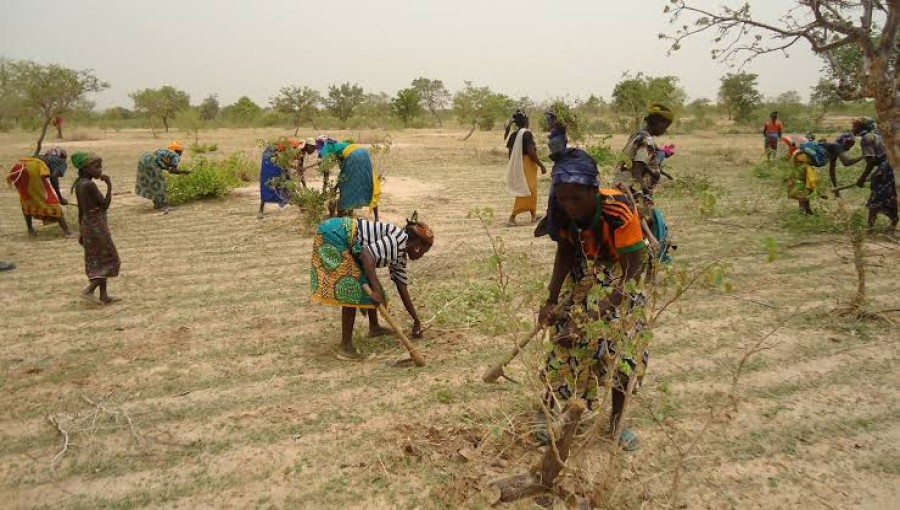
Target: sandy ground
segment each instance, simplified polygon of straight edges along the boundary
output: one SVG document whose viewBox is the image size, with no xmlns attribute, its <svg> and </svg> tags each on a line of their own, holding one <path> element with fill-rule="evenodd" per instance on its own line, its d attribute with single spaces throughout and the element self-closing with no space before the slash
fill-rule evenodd
<svg viewBox="0 0 900 510">
<path fill-rule="evenodd" d="M 96 309 L 76 298 L 85 281 L 82 249 L 53 226 L 40 227 L 38 238 L 28 239 L 14 192 L 0 188 L 0 260 L 14 260 L 20 268 L 0 276 L 0 506 L 11 508 L 337 508 L 445 508 L 486 506 L 485 482 L 527 469 L 541 454 L 527 433 L 528 411 L 540 394 L 529 384 L 484 385 L 479 374 L 511 343 L 510 329 L 523 329 L 548 277 L 554 246 L 532 237 L 530 228 L 503 228 L 511 202 L 504 190 L 505 153 L 498 133 L 480 133 L 463 143 L 461 131 L 395 131 L 382 209 L 385 219 L 399 222 L 415 209 L 437 234 L 435 249 L 411 267 L 413 297 L 430 327 L 421 346 L 430 364 L 419 369 L 388 366 L 404 354 L 392 338 L 368 340 L 358 323 L 358 346 L 375 356 L 365 363 L 343 363 L 332 356 L 339 333 L 338 311 L 308 302 L 310 238 L 291 207 L 257 220 L 258 190 L 251 184 L 225 199 L 192 203 L 160 217 L 148 202 L 131 194 L 139 152 L 166 144 L 145 132 L 86 132 L 92 140 L 64 143 L 70 152 L 85 148 L 101 153 L 117 194 L 109 214 L 112 231 L 123 261 L 122 274 L 109 285 L 122 302 Z M 796 210 L 775 180 L 755 178 L 751 170 L 761 157 L 758 136 L 699 134 L 667 137 L 680 148 L 669 167 L 674 175 L 704 179 L 716 186 L 715 202 L 670 183 L 658 195 L 679 244 L 677 267 L 697 267 L 720 259 L 721 278 L 695 286 L 663 316 L 657 328 L 650 370 L 631 417 L 645 447 L 618 460 L 617 484 L 603 497 L 608 508 L 896 508 L 900 501 L 900 420 L 896 327 L 894 323 L 850 320 L 833 311 L 855 291 L 855 278 L 846 237 L 795 221 Z M 897 309 L 898 246 L 891 239 L 873 238 L 868 286 L 872 310 Z M 492 208 L 487 228 L 505 249 L 511 288 L 528 303 L 511 319 L 497 299 L 489 238 L 471 210 Z M 257 158 L 256 139 L 279 134 L 268 130 L 220 130 L 202 134 L 226 153 L 249 149 Z M 576 457 L 564 485 L 573 491 L 599 473 L 589 448 Z M 30 134 L 0 134 L 0 165 L 6 168 L 28 149 Z M 722 404 L 739 360 L 775 325 L 784 323 L 745 364 L 731 409 Z M 515 379 L 528 381 L 538 354 L 535 350 L 509 370 Z M 865 191 L 851 190 L 844 200 L 855 207 L 864 200 Z M 671 488 L 677 467 L 685 474 L 676 495 Z M 343 133 L 363 141 L 384 133 Z M 62 456 L 64 438 L 48 417 L 69 435 L 70 445 Z M 540 208 L 545 207 L 547 180 L 542 179 Z M 841 172 L 843 182 L 855 179 L 856 169 Z M 401 308 L 393 313 L 409 328 Z"/>
</svg>

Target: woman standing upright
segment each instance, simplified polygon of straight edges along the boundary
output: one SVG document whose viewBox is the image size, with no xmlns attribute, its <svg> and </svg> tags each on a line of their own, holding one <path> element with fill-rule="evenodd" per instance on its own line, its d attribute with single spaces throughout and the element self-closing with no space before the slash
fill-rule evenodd
<svg viewBox="0 0 900 510">
<path fill-rule="evenodd" d="M 509 153 L 509 160 L 507 172 L 507 185 L 509 193 L 516 197 L 507 226 L 516 226 L 516 216 L 526 212 L 530 213 L 532 223 L 538 219 L 536 212 L 537 204 L 537 168 L 541 169 L 542 174 L 547 174 L 547 169 L 537 156 L 536 146 L 533 134 L 528 128 L 528 118 L 524 111 L 517 109 L 513 115 L 510 124 L 507 124 L 504 136 Z M 511 124 L 516 124 L 517 129 L 514 133 L 510 134 Z"/>
<path fill-rule="evenodd" d="M 894 234 L 900 219 L 898 212 L 898 198 L 894 170 L 887 156 L 887 152 L 882 135 L 877 130 L 875 120 L 870 118 L 862 118 L 854 121 L 852 130 L 854 134 L 860 136 L 862 153 L 866 163 L 865 169 L 857 181 L 857 186 L 862 187 L 871 175 L 871 193 L 866 205 L 869 211 L 868 216 L 868 230 L 873 231 L 878 214 L 882 214 L 888 217 L 890 221 L 889 234 Z"/>
<path fill-rule="evenodd" d="M 93 153 L 78 152 L 71 156 L 73 164 L 78 170 L 78 177 L 72 186 L 78 201 L 80 231 L 79 242 L 84 248 L 86 274 L 90 283 L 81 293 L 82 298 L 96 304 L 109 304 L 117 299 L 107 293 L 107 279 L 119 275 L 120 263 L 119 255 L 113 242 L 107 221 L 107 214 L 112 198 L 110 177 L 102 172 L 102 158 Z M 99 179 L 106 184 L 105 196 L 92 180 Z M 94 292 L 99 289 L 99 297 L 95 297 Z"/>
</svg>

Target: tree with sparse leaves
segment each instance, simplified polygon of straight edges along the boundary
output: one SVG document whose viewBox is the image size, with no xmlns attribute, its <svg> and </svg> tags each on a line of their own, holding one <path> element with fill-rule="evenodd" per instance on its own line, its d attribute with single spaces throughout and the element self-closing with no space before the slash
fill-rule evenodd
<svg viewBox="0 0 900 510">
<path fill-rule="evenodd" d="M 900 127 L 900 85 L 896 69 L 900 46 L 897 41 L 900 30 L 900 0 L 786 0 L 782 2 L 784 15 L 774 22 L 764 22 L 754 16 L 749 1 L 734 7 L 724 5 L 715 9 L 698 7 L 695 0 L 671 0 L 664 10 L 677 28 L 673 34 L 660 34 L 660 38 L 671 40 L 671 51 L 678 51 L 685 39 L 702 34 L 712 34 L 715 45 L 711 52 L 714 59 L 743 65 L 753 59 L 771 53 L 784 54 L 787 49 L 799 43 L 805 44 L 825 61 L 828 74 L 836 84 L 840 97 L 845 100 L 874 99 L 879 127 L 883 134 L 889 157 L 894 168 L 900 168 L 900 148 L 896 135 Z"/>
<path fill-rule="evenodd" d="M 809 102 L 815 113 L 814 120 L 816 124 L 821 123 L 824 119 L 828 112 L 842 105 L 843 101 L 834 82 L 828 79 L 821 79 L 812 89 Z"/>
<path fill-rule="evenodd" d="M 11 85 L 16 89 L 22 106 L 39 114 L 43 121 L 39 137 L 36 144 L 35 155 L 39 154 L 49 126 L 52 120 L 86 104 L 87 94 L 101 91 L 109 87 L 109 84 L 98 79 L 91 70 L 74 70 L 54 64 L 45 65 L 29 61 L 7 61 L 5 65 Z"/>
<path fill-rule="evenodd" d="M 431 112 L 438 122 L 438 126 L 442 126 L 442 121 L 437 111 L 446 107 L 451 97 L 450 93 L 446 88 L 441 80 L 420 77 L 414 80 L 411 85 L 419 94 L 421 98 L 421 104 Z"/>
<path fill-rule="evenodd" d="M 471 129 L 463 140 L 470 138 L 476 128 L 480 127 L 485 130 L 492 130 L 497 120 L 511 113 L 514 103 L 511 99 L 504 95 L 492 92 L 489 87 L 475 87 L 471 81 L 466 81 L 463 90 L 457 92 L 453 99 L 453 109 L 460 123 L 464 125 L 471 125 Z"/>
<path fill-rule="evenodd" d="M 321 94 L 318 91 L 305 86 L 288 86 L 280 89 L 278 95 L 270 101 L 271 106 L 278 112 L 289 116 L 292 120 L 295 130 L 294 136 L 296 136 L 302 123 L 308 121 L 315 129 L 315 118 L 318 112 L 318 106 L 322 100 Z"/>
<path fill-rule="evenodd" d="M 625 73 L 622 80 L 615 85 L 612 95 L 614 110 L 627 118 L 630 129 L 635 129 L 640 126 L 649 105 L 654 102 L 663 103 L 674 110 L 680 108 L 686 99 L 686 94 L 679 84 L 678 78 L 673 76 L 650 77 L 640 72 L 633 76 Z"/>
<path fill-rule="evenodd" d="M 134 92 L 130 96 L 134 103 L 134 109 L 137 113 L 145 115 L 152 120 L 155 116 L 162 121 L 166 134 L 169 130 L 169 123 L 177 113 L 190 108 L 190 96 L 185 92 L 168 85 L 157 89 L 145 89 Z"/>
<path fill-rule="evenodd" d="M 405 127 L 408 127 L 411 120 L 420 115 L 423 110 L 421 104 L 422 98 L 417 89 L 412 87 L 398 91 L 396 96 L 391 101 L 391 107 L 393 112 L 403 123 Z"/>
<path fill-rule="evenodd" d="M 333 85 L 329 87 L 328 94 L 324 101 L 327 108 L 332 114 L 343 123 L 353 116 L 356 110 L 365 102 L 366 98 L 363 88 L 358 85 L 347 82 L 337 86 Z"/>
<path fill-rule="evenodd" d="M 718 94 L 719 103 L 728 112 L 728 118 L 739 122 L 749 120 L 752 116 L 755 109 L 759 107 L 762 101 L 762 96 L 757 87 L 757 75 L 750 73 L 730 73 L 721 78 L 721 82 Z"/>
<path fill-rule="evenodd" d="M 201 120 L 206 121 L 214 120 L 219 115 L 220 107 L 217 94 L 211 94 L 202 101 L 199 107 L 199 115 Z"/>
</svg>

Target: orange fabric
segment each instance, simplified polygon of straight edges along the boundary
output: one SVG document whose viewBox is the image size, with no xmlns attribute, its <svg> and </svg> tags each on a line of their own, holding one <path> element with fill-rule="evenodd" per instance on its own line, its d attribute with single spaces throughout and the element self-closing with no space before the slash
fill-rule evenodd
<svg viewBox="0 0 900 510">
<path fill-rule="evenodd" d="M 15 186 L 18 191 L 23 214 L 45 221 L 53 221 L 63 217 L 64 213 L 58 197 L 50 182 L 50 170 L 42 160 L 32 157 L 20 159 L 12 168 L 7 178 L 7 184 Z"/>
<path fill-rule="evenodd" d="M 783 132 L 784 128 L 783 124 L 777 120 L 773 122 L 770 120 L 765 123 L 765 134 L 777 134 Z"/>
<path fill-rule="evenodd" d="M 574 244 L 580 244 L 586 256 L 593 259 L 617 259 L 620 254 L 630 253 L 640 250 L 646 246 L 639 216 L 625 194 L 615 189 L 606 189 L 600 188 L 598 195 L 598 199 L 601 209 L 591 228 L 586 228 L 578 232 L 573 229 L 563 231 L 562 236 Z"/>
</svg>

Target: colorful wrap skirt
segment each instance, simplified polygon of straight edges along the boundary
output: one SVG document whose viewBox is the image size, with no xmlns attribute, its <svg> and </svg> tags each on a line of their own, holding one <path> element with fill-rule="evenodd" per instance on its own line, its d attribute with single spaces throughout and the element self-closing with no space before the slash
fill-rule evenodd
<svg viewBox="0 0 900 510">
<path fill-rule="evenodd" d="M 262 202 L 267 203 L 276 203 L 280 205 L 286 204 L 290 198 L 288 190 L 279 185 L 280 181 L 290 179 L 290 174 L 277 165 L 273 159 L 274 151 L 267 149 L 263 152 L 260 173 L 260 194 Z"/>
<path fill-rule="evenodd" d="M 609 268 L 604 268 L 598 276 L 586 276 L 566 290 L 560 300 L 562 311 L 550 328 L 551 339 L 540 376 L 546 387 L 545 402 L 548 407 L 561 409 L 570 398 L 583 398 L 591 410 L 597 407 L 599 387 L 606 386 L 611 377 L 612 386 L 625 390 L 631 376 L 639 377 L 635 386 L 637 390 L 649 362 L 649 351 L 645 348 L 641 354 L 642 363 L 638 372 L 637 353 L 638 345 L 647 343 L 644 314 L 645 298 L 643 294 L 633 294 L 625 318 L 616 313 L 604 320 L 598 329 L 588 317 L 589 303 L 596 309 L 596 297 L 590 297 L 596 285 L 611 291 L 616 279 Z M 615 333 L 605 335 L 603 329 Z M 612 367 L 614 374 L 609 374 Z"/>
<path fill-rule="evenodd" d="M 64 214 L 59 198 L 50 181 L 51 170 L 40 158 L 28 157 L 17 162 L 12 168 L 7 178 L 7 183 L 15 187 L 18 192 L 23 214 L 43 221 L 45 224 L 58 221 Z"/>
<path fill-rule="evenodd" d="M 312 263 L 310 281 L 312 300 L 322 304 L 344 307 L 374 309 L 375 305 L 364 290 L 362 286 L 369 283 L 359 258 L 363 248 L 357 236 L 357 220 L 346 217 L 328 219 L 319 225 L 313 243 Z"/>
<path fill-rule="evenodd" d="M 159 208 L 167 204 L 167 187 L 165 175 L 165 170 L 159 166 L 157 154 L 150 152 L 146 152 L 141 157 L 138 162 L 135 186 L 135 194 L 142 197 L 153 201 L 155 207 Z"/>
<path fill-rule="evenodd" d="M 85 266 L 88 279 L 110 278 L 118 276 L 120 268 L 120 259 L 112 239 L 108 225 L 106 210 L 99 210 L 86 211 L 81 219 L 80 227 L 81 239 L 85 254 Z"/>
<path fill-rule="evenodd" d="M 377 205 L 377 200 L 375 196 L 375 178 L 370 154 L 367 149 L 351 145 L 345 153 L 337 185 L 339 192 L 339 208 L 344 211 L 349 211 L 365 207 L 373 207 Z"/>
<path fill-rule="evenodd" d="M 890 162 L 885 159 L 876 168 L 871 177 L 871 194 L 867 201 L 867 208 L 877 211 L 890 217 L 897 217 L 898 211 L 898 198 L 894 172 Z"/>
</svg>

